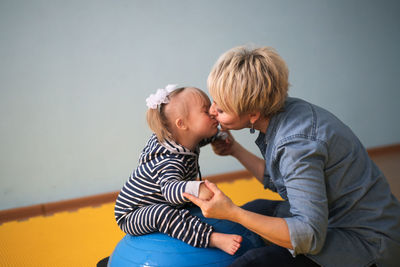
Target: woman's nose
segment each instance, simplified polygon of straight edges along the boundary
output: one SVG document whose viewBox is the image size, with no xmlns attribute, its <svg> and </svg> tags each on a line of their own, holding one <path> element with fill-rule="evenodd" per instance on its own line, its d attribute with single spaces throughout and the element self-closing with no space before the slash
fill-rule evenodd
<svg viewBox="0 0 400 267">
<path fill-rule="evenodd" d="M 209 113 L 211 116 L 216 117 L 217 115 L 216 108 L 215 110 L 215 105 L 216 104 L 212 103 L 209 109 Z"/>
</svg>

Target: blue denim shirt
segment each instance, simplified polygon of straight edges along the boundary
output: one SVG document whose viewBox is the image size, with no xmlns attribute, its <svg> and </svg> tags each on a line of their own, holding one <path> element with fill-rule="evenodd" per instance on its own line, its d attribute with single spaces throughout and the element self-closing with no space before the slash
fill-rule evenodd
<svg viewBox="0 0 400 267">
<path fill-rule="evenodd" d="M 288 98 L 283 111 L 273 116 L 270 120 L 266 134 L 260 133 L 256 141 L 266 161 L 264 176 L 264 186 L 276 192 L 290 204 L 290 214 L 284 216 L 288 226 L 293 247 L 292 254 L 305 254 L 321 265 L 326 266 L 368 266 L 375 263 L 379 266 L 391 266 L 397 264 L 400 256 L 400 203 L 391 193 L 390 188 L 383 174 L 372 161 L 360 141 L 346 125 L 328 111 L 300 99 Z"/>
</svg>

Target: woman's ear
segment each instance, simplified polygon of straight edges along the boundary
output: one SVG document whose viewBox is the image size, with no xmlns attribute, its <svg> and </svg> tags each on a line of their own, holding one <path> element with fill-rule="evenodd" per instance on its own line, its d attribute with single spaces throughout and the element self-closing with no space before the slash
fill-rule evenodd
<svg viewBox="0 0 400 267">
<path fill-rule="evenodd" d="M 182 130 L 186 130 L 187 128 L 187 127 L 182 118 L 178 118 L 175 120 L 175 124 L 178 129 Z"/>
<path fill-rule="evenodd" d="M 257 112 L 253 112 L 249 114 L 250 123 L 254 124 L 254 123 L 260 118 L 261 114 L 258 110 Z"/>
</svg>

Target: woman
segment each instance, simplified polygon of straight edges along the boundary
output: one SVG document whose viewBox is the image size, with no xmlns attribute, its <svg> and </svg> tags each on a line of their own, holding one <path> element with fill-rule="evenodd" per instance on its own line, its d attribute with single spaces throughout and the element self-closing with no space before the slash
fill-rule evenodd
<svg viewBox="0 0 400 267">
<path fill-rule="evenodd" d="M 388 183 L 382 173 L 371 160 L 362 144 L 349 128 L 328 111 L 302 100 L 288 97 L 288 70 L 284 61 L 273 49 L 267 47 L 252 49 L 240 47 L 230 50 L 221 56 L 213 68 L 208 79 L 209 91 L 214 101 L 210 109 L 210 114 L 215 116 L 224 130 L 234 130 L 249 128 L 251 133 L 259 131 L 256 143 L 262 153 L 263 159 L 256 156 L 237 143 L 230 134 L 226 141 L 213 144 L 215 152 L 221 155 L 231 155 L 240 161 L 265 187 L 277 192 L 285 201 L 258 200 L 239 208 L 213 184 L 205 183 L 215 195 L 207 202 L 187 194 L 185 196 L 200 207 L 206 217 L 230 220 L 241 224 L 272 243 L 261 248 L 249 251 L 235 261 L 231 266 L 395 266 L 400 254 L 400 203 L 391 193 Z"/>
</svg>

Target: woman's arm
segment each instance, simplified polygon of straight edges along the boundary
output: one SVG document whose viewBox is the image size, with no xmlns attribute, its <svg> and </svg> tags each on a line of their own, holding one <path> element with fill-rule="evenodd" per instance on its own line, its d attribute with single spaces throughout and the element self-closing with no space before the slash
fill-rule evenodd
<svg viewBox="0 0 400 267">
<path fill-rule="evenodd" d="M 262 183 L 263 183 L 264 176 L 264 172 L 266 163 L 264 159 L 258 157 L 246 149 L 237 142 L 235 140 L 234 145 L 234 147 L 232 155 L 234 157 L 249 171 Z"/>
<path fill-rule="evenodd" d="M 243 209 L 237 206 L 221 191 L 218 188 L 215 184 L 205 181 L 205 185 L 213 192 L 214 196 L 209 200 L 202 200 L 191 195 L 184 193 L 184 196 L 201 208 L 204 216 L 208 218 L 226 219 L 240 224 L 273 243 L 286 248 L 292 249 L 292 247 L 288 227 L 285 220 L 282 218 L 278 218 L 266 216 L 251 212 Z"/>
<path fill-rule="evenodd" d="M 233 156 L 262 183 L 263 182 L 263 178 L 265 166 L 265 160 L 258 157 L 246 149 L 237 142 L 233 137 L 229 131 L 225 131 L 229 136 L 224 140 L 217 140 L 212 143 L 212 147 L 215 153 L 222 156 L 229 155 Z"/>
<path fill-rule="evenodd" d="M 237 206 L 236 205 L 232 211 L 230 220 L 238 223 L 242 225 L 248 229 L 254 232 L 273 243 L 286 248 L 293 249 L 290 238 L 289 230 L 286 221 L 282 218 L 266 216 L 245 210 Z"/>
</svg>

